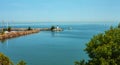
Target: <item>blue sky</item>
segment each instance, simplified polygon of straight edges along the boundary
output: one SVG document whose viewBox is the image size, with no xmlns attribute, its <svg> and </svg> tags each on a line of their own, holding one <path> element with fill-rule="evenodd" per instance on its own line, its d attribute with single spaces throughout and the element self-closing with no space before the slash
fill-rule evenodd
<svg viewBox="0 0 120 65">
<path fill-rule="evenodd" d="M 70 21 L 75 21 L 79 22 L 84 21 L 90 21 L 88 22 L 93 21 L 120 21 L 120 0 L 0 0 L 0 20 L 13 21 L 19 21 L 23 22 L 28 21 L 44 21 L 42 22 L 46 21 L 46 22 L 50 21 L 54 22 L 55 21 L 61 21 L 59 22 L 67 21 L 65 22 Z"/>
</svg>

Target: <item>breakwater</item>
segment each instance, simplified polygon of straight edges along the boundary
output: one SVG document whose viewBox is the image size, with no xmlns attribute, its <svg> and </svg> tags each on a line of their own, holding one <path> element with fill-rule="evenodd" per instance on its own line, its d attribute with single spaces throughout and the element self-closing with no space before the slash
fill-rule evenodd
<svg viewBox="0 0 120 65">
<path fill-rule="evenodd" d="M 11 28 L 11 31 L 27 31 L 29 29 L 25 28 Z M 34 29 L 39 29 L 41 31 L 51 31 L 51 28 L 31 28 Z M 57 29 L 52 29 L 55 31 L 62 31 L 64 29 L 59 28 Z M 2 28 L 0 28 L 0 31 L 2 31 Z"/>
<path fill-rule="evenodd" d="M 26 29 L 28 28 L 13 28 L 12 27 L 11 32 L 5 31 L 5 33 L 3 35 L 2 32 L 0 33 L 0 40 L 2 40 L 12 38 L 21 36 L 30 34 L 37 33 L 40 31 L 62 31 L 62 29 L 61 28 L 57 29 L 50 30 L 52 29 L 49 28 L 34 28 L 31 30 Z M 2 31 L 2 28 L 0 28 L 0 32 L 1 30 Z"/>
<path fill-rule="evenodd" d="M 34 30 L 31 30 L 27 31 L 29 30 L 23 31 L 12 31 L 7 33 L 1 34 L 0 35 L 0 40 L 2 40 L 12 38 L 22 36 L 30 34 L 37 33 L 41 30 L 39 29 L 32 29 Z"/>
</svg>

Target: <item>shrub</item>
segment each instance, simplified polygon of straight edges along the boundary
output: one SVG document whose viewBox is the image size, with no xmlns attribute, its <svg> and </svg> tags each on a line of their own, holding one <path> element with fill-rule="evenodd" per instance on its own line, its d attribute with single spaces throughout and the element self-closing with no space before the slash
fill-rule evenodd
<svg viewBox="0 0 120 65">
<path fill-rule="evenodd" d="M 10 32 L 11 31 L 11 27 L 9 26 L 8 28 L 8 32 Z"/>
<path fill-rule="evenodd" d="M 0 65 L 14 65 L 12 61 L 6 56 L 4 54 L 0 53 Z M 16 64 L 18 65 L 26 65 L 25 61 L 21 60 L 21 61 Z"/>
<path fill-rule="evenodd" d="M 52 32 L 55 28 L 55 26 L 51 26 L 51 30 Z"/>
<path fill-rule="evenodd" d="M 28 30 L 28 31 L 33 29 L 30 27 L 29 26 L 27 30 Z"/>
<path fill-rule="evenodd" d="M 120 65 L 120 61 L 119 63 L 120 59 L 120 29 L 118 27 L 116 28 L 111 27 L 110 30 L 106 31 L 104 32 L 106 33 L 102 33 L 95 36 L 87 43 L 87 48 L 85 50 L 88 54 L 90 58 L 91 59 L 87 62 L 80 62 L 78 63 L 77 61 L 77 65 Z"/>
<path fill-rule="evenodd" d="M 22 60 L 19 62 L 18 63 L 17 65 L 26 65 L 25 61 Z"/>
</svg>

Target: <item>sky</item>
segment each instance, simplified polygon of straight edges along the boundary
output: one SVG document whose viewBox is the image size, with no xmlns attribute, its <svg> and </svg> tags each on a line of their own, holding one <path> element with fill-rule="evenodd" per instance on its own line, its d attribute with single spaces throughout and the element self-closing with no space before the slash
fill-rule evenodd
<svg viewBox="0 0 120 65">
<path fill-rule="evenodd" d="M 46 22 L 50 21 L 54 22 L 56 21 L 60 22 L 69 21 L 77 21 L 75 22 L 87 21 L 91 22 L 92 21 L 120 21 L 120 0 L 0 0 L 0 22 L 1 20 L 10 21 L 17 21 L 21 22 L 30 21 L 39 21 Z"/>
</svg>

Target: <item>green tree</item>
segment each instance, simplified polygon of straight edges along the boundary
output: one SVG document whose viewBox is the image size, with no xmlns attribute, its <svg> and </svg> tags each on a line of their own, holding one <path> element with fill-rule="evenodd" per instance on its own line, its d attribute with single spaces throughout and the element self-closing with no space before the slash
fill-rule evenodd
<svg viewBox="0 0 120 65">
<path fill-rule="evenodd" d="M 29 26 L 27 30 L 28 30 L 28 31 L 33 29 L 30 27 Z"/>
<path fill-rule="evenodd" d="M 81 60 L 80 62 L 76 61 L 75 64 L 76 65 L 86 65 L 85 60 Z"/>
<path fill-rule="evenodd" d="M 11 27 L 9 26 L 7 30 L 9 31 L 7 32 L 11 32 Z"/>
<path fill-rule="evenodd" d="M 52 32 L 55 28 L 55 26 L 51 26 L 51 30 Z"/>
<path fill-rule="evenodd" d="M 5 28 L 2 28 L 1 34 L 4 34 L 5 32 Z"/>
<path fill-rule="evenodd" d="M 95 36 L 86 44 L 87 46 L 87 48 L 85 50 L 88 54 L 90 58 L 90 60 L 89 61 L 84 63 L 86 65 L 120 65 L 120 61 L 119 63 L 120 59 L 120 30 L 117 26 L 116 28 L 111 27 L 110 30 L 106 31 L 104 32 L 106 33 L 102 33 Z M 81 65 L 82 65 L 84 64 L 80 64 L 83 62 L 78 63 Z"/>
<path fill-rule="evenodd" d="M 12 61 L 6 56 L 4 54 L 0 53 L 0 65 L 14 65 Z M 22 60 L 21 61 L 16 64 L 18 65 L 26 65 L 26 62 Z"/>
<path fill-rule="evenodd" d="M 13 65 L 12 61 L 6 56 L 4 54 L 0 53 L 0 65 Z"/>
<path fill-rule="evenodd" d="M 17 65 L 26 65 L 25 61 L 22 60 L 19 62 L 18 63 Z"/>
</svg>

